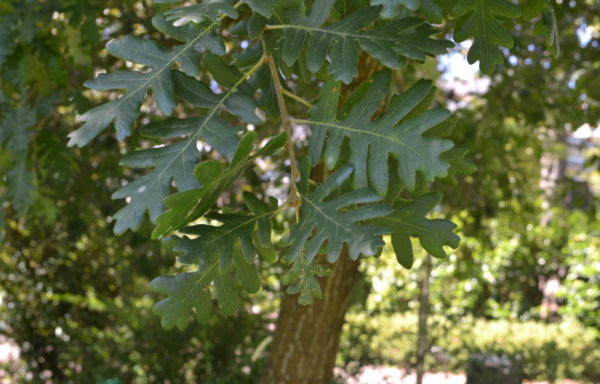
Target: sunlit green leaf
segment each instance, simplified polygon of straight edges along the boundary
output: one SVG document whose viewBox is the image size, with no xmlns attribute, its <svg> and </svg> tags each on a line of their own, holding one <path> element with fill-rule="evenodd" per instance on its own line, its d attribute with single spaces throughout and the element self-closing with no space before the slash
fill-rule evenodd
<svg viewBox="0 0 600 384">
<path fill-rule="evenodd" d="M 223 191 L 239 178 L 244 171 L 259 156 L 270 155 L 285 143 L 285 134 L 281 134 L 275 137 L 267 144 L 251 155 L 252 143 L 257 135 L 253 133 L 248 133 L 242 140 L 228 168 L 216 161 L 206 161 L 196 165 L 195 174 L 201 186 L 190 190 L 176 193 L 166 198 L 164 202 L 169 209 L 158 218 L 156 227 L 153 233 L 153 238 L 160 238 L 203 216 L 214 204 Z"/>
<path fill-rule="evenodd" d="M 216 22 L 222 14 L 234 19 L 238 17 L 238 12 L 235 7 L 232 6 L 232 0 L 206 0 L 201 3 L 173 9 L 168 11 L 165 13 L 166 19 L 172 21 L 175 26 L 181 26 L 191 22 L 199 23 L 206 19 Z"/>
</svg>

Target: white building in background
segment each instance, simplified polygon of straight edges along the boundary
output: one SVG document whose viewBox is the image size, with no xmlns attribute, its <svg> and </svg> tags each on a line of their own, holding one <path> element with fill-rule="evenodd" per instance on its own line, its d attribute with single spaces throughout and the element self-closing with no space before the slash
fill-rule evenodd
<svg viewBox="0 0 600 384">
<path fill-rule="evenodd" d="M 576 182 L 586 183 L 593 195 L 597 198 L 600 196 L 600 170 L 597 164 L 589 166 L 585 163 L 589 157 L 590 152 L 597 151 L 596 156 L 600 156 L 600 126 L 594 127 L 586 123 L 575 130 L 567 140 L 569 146 L 567 154 L 567 174 Z"/>
</svg>

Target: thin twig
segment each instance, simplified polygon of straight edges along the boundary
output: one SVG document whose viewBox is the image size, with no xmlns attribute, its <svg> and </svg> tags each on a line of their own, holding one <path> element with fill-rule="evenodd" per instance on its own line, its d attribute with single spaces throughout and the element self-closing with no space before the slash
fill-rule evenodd
<svg viewBox="0 0 600 384">
<path fill-rule="evenodd" d="M 296 186 L 299 176 L 299 172 L 297 166 L 294 146 L 291 129 L 291 122 L 285 104 L 283 88 L 281 84 L 278 71 L 272 55 L 267 55 L 266 60 L 269 66 L 274 85 L 283 127 L 287 135 L 287 146 L 291 168 L 290 194 L 288 200 L 289 206 L 296 208 L 296 215 L 298 215 L 297 207 L 299 207 L 301 203 L 301 199 Z"/>
</svg>

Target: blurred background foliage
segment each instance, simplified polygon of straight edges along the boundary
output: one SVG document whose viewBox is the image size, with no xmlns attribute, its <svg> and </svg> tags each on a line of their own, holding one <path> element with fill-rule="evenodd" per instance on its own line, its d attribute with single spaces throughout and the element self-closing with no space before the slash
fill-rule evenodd
<svg viewBox="0 0 600 384">
<path fill-rule="evenodd" d="M 573 320 L 545 324 L 535 321 L 516 321 L 508 319 L 488 320 L 471 316 L 462 317 L 458 323 L 441 314 L 430 319 L 429 328 L 429 337 L 431 344 L 431 350 L 426 360 L 426 365 L 430 371 L 463 372 L 470 356 L 475 353 L 494 353 L 500 356 L 510 356 L 522 365 L 525 376 L 530 379 L 554 381 L 558 379 L 569 378 L 592 382 L 600 373 L 597 363 L 600 358 L 600 352 L 597 347 L 597 336 L 594 331 Z M 340 357 L 346 361 L 345 369 L 351 373 L 359 371 L 362 366 L 381 364 L 409 369 L 416 364 L 417 316 L 410 312 L 372 315 L 357 312 L 348 317 L 340 352 Z"/>
<path fill-rule="evenodd" d="M 0 376 L 18 382 L 161 382 L 256 383 L 274 322 L 279 284 L 272 271 L 264 270 L 264 290 L 233 318 L 215 317 L 205 326 L 192 325 L 183 332 L 163 330 L 150 310 L 155 298 L 150 296 L 148 282 L 173 264 L 157 242 L 148 241 L 150 227 L 117 238 L 112 232 L 111 216 L 120 206 L 109 197 L 133 171 L 117 165 L 124 147 L 109 135 L 102 135 L 94 146 L 75 150 L 66 148 L 66 135 L 78 125 L 73 116 L 88 109 L 100 96 L 83 88 L 81 84 L 99 69 L 121 66 L 102 49 L 108 39 L 131 33 L 172 44 L 150 26 L 150 19 L 163 5 L 137 0 L 4 0 L 0 2 L 0 284 L 0 336 L 20 348 L 18 361 L 0 361 Z M 436 78 L 441 89 L 437 102 L 455 108 L 459 123 L 452 139 L 468 149 L 478 171 L 452 185 L 436 185 L 445 195 L 440 211 L 459 225 L 461 247 L 444 260 L 434 260 L 430 297 L 432 316 L 429 327 L 430 354 L 426 364 L 429 370 L 463 371 L 468 355 L 476 351 L 505 353 L 522 359 L 527 377 L 552 381 L 564 377 L 598 383 L 600 323 L 600 144 L 600 2 L 596 0 L 568 1 L 555 1 L 562 51 L 558 60 L 543 48 L 542 39 L 525 25 L 514 25 L 516 47 L 505 51 L 506 63 L 492 77 L 465 76 L 473 68 L 464 65 L 464 44 L 437 61 L 411 65 L 394 76 L 399 90 L 421 77 Z M 357 286 L 338 361 L 350 372 L 366 364 L 389 364 L 411 368 L 415 363 L 416 323 L 422 254 L 411 271 L 401 269 L 390 252 L 362 264 L 363 277 Z M 248 179 L 242 189 L 251 190 L 261 181 Z M 277 181 L 283 170 L 271 169 Z M 142 113 L 155 109 L 149 104 Z M 302 92 L 316 95 L 317 89 Z"/>
</svg>

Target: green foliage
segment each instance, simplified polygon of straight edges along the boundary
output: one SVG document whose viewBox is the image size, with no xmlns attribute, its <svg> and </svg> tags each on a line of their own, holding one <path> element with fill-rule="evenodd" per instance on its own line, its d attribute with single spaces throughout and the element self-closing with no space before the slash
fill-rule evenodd
<svg viewBox="0 0 600 384">
<path fill-rule="evenodd" d="M 371 5 L 382 5 L 383 7 L 381 13 L 382 17 L 389 18 L 393 18 L 406 12 L 417 11 L 424 16 L 430 21 L 437 24 L 441 23 L 443 19 L 442 11 L 443 12 L 442 5 L 438 4 L 438 0 L 371 0 Z"/>
<path fill-rule="evenodd" d="M 387 112 L 375 120 L 371 119 L 388 91 L 390 84 L 390 75 L 387 71 L 374 75 L 362 92 L 360 100 L 353 100 L 354 104 L 343 120 L 337 121 L 335 111 L 327 106 L 336 105 L 340 88 L 339 84 L 329 82 L 321 90 L 321 103 L 310 116 L 314 126 L 310 144 L 310 152 L 313 162 L 318 163 L 325 140 L 327 144 L 323 152 L 324 161 L 328 169 L 334 168 L 339 160 L 340 148 L 345 138 L 350 140 L 350 155 L 348 161 L 354 165 L 355 169 L 353 180 L 355 189 L 371 184 L 379 194 L 383 195 L 387 193 L 389 183 L 388 156 L 396 159 L 400 165 L 397 169 L 397 173 L 403 186 L 412 191 L 415 187 L 417 170 L 429 183 L 437 177 L 445 177 L 450 164 L 439 156 L 454 146 L 450 141 L 437 138 L 423 138 L 423 133 L 441 123 L 449 117 L 450 113 L 445 110 L 432 110 L 420 113 L 419 109 L 424 107 L 428 102 L 428 95 L 432 92 L 431 83 L 426 81 L 419 82 L 412 88 L 392 99 Z"/>
<path fill-rule="evenodd" d="M 11 35 L 11 24 L 7 16 L 0 16 L 0 66 L 2 66 L 7 56 L 11 51 L 14 45 L 14 42 Z"/>
<path fill-rule="evenodd" d="M 197 271 L 155 279 L 153 289 L 169 296 L 154 307 L 165 327 L 185 328 L 191 310 L 201 322 L 207 319 L 211 305 L 209 287 L 214 281 L 214 294 L 223 313 L 232 314 L 238 308 L 237 284 L 252 294 L 260 288 L 254 265 L 256 254 L 274 263 L 269 218 L 287 206 L 260 203 L 246 195 L 244 199 L 250 211 L 238 211 L 220 206 L 218 201 L 240 178 L 254 173 L 252 166 L 258 159 L 282 156 L 276 152 L 286 136 L 281 134 L 251 155 L 252 143 L 258 138 L 268 140 L 279 116 L 286 132 L 293 180 L 298 176 L 289 124 L 307 124 L 313 127 L 309 152 L 314 164 L 319 164 L 321 148 L 325 146 L 326 168 L 341 167 L 311 192 L 308 161 L 298 188 L 291 187 L 289 206 L 294 208 L 298 199 L 300 220 L 279 247 L 289 247 L 285 261 L 293 264 L 285 279 L 291 285 L 288 292 L 299 292 L 303 304 L 321 295 L 313 275 L 326 273 L 312 261 L 326 244 L 328 262 L 335 262 L 345 245 L 353 259 L 378 254 L 383 243 L 382 237 L 394 228 L 399 236 L 420 236 L 426 246 L 441 256 L 443 243 L 454 245 L 454 237 L 436 244 L 424 232 L 406 231 L 406 223 L 375 220 L 393 212 L 369 186 L 383 196 L 387 193 L 389 181 L 388 157 L 396 161 L 395 190 L 414 191 L 417 177 L 425 183 L 447 176 L 452 163 L 442 155 L 453 147 L 451 142 L 438 136 L 447 134 L 447 110 L 426 110 L 434 88 L 425 80 L 390 101 L 387 112 L 372 120 L 385 97 L 391 96 L 391 77 L 388 71 L 375 73 L 348 98 L 348 106 L 337 123 L 342 84 L 331 81 L 321 88 L 319 104 L 310 112 L 311 120 L 287 120 L 277 66 L 302 81 L 316 85 L 311 73 L 324 69 L 334 78 L 349 84 L 358 73 L 359 59 L 357 45 L 387 68 L 397 69 L 407 60 L 423 61 L 427 55 L 441 54 L 452 44 L 428 37 L 437 32 L 417 17 L 379 21 L 381 7 L 370 7 L 346 16 L 335 14 L 332 1 L 312 8 L 307 16 L 302 0 L 279 5 L 269 1 L 248 1 L 252 15 L 245 28 L 230 28 L 241 39 L 255 40 L 248 50 L 225 54 L 225 42 L 213 32 L 228 18 L 237 19 L 242 13 L 228 1 L 212 1 L 170 10 L 152 19 L 156 29 L 185 43 L 166 50 L 153 41 L 130 36 L 109 42 L 106 50 L 114 56 L 134 63 L 147 70 L 120 71 L 103 74 L 85 84 L 90 88 L 102 90 L 126 89 L 127 93 L 80 116 L 85 125 L 71 135 L 70 145 L 84 146 L 114 121 L 119 141 L 129 136 L 149 89 L 160 112 L 170 116 L 176 109 L 176 97 L 205 112 L 198 117 L 183 119 L 175 118 L 151 123 L 138 129 L 141 138 L 151 141 L 140 150 L 124 155 L 122 165 L 154 169 L 113 193 L 113 198 L 127 198 L 127 205 L 116 214 L 115 234 L 140 227 L 146 210 L 155 226 L 154 239 L 175 233 L 173 251 L 182 253 L 180 262 L 197 265 Z M 255 112 L 257 106 L 265 108 L 270 119 L 258 133 L 237 138 L 245 123 L 263 125 Z M 350 157 L 339 157 L 344 137 L 350 138 Z M 281 112 L 276 114 L 267 106 L 276 97 Z M 268 72 L 262 68 L 264 60 L 275 62 Z M 353 174 L 353 184 L 350 188 L 342 184 Z M 386 204 L 394 204 L 394 197 L 389 193 Z M 227 167 L 222 164 L 221 157 L 230 162 Z M 162 200 L 169 210 L 163 212 Z M 198 55 L 197 45 L 204 46 Z M 338 20 L 329 22 L 333 14 Z M 211 80 L 211 89 L 204 83 Z M 257 91 L 262 95 L 255 101 Z M 368 220 L 375 224 L 363 225 Z"/>
<path fill-rule="evenodd" d="M 382 219 L 383 223 L 387 226 L 392 229 L 392 244 L 399 263 L 406 268 L 411 268 L 414 260 L 410 237 L 418 237 L 424 249 L 432 255 L 439 258 L 445 257 L 444 244 L 457 249 L 460 238 L 453 231 L 456 227 L 456 225 L 446 220 L 438 219 L 429 220 L 424 216 L 430 211 L 440 202 L 442 196 L 438 193 L 431 193 L 420 197 L 413 201 L 405 204 L 401 204 L 388 216 Z"/>
<path fill-rule="evenodd" d="M 205 322 L 210 315 L 212 305 L 209 284 L 214 283 L 216 297 L 223 314 L 232 315 L 237 310 L 239 302 L 234 281 L 230 275 L 234 268 L 242 287 L 249 293 L 256 293 L 260 288 L 258 273 L 254 263 L 259 250 L 270 247 L 271 234 L 269 218 L 277 212 L 277 202 L 272 198 L 267 206 L 252 195 L 247 193 L 244 197 L 246 204 L 253 215 L 231 214 L 209 214 L 206 218 L 222 222 L 221 226 L 199 224 L 191 227 L 184 228 L 182 232 L 194 238 L 182 238 L 175 243 L 173 249 L 181 254 L 180 262 L 187 264 L 198 264 L 198 270 L 192 273 L 188 272 L 175 276 L 161 276 L 152 281 L 152 288 L 157 292 L 169 295 L 169 297 L 156 304 L 153 311 L 162 317 L 162 324 L 167 330 L 175 325 L 182 330 L 186 328 L 189 310 L 193 308 L 198 322 Z"/>
<path fill-rule="evenodd" d="M 302 220 L 300 224 L 292 228 L 289 235 L 289 247 L 285 260 L 290 263 L 298 258 L 303 248 L 308 262 L 312 261 L 325 241 L 327 245 L 327 260 L 331 263 L 336 261 L 344 244 L 348 247 L 349 256 L 355 260 L 361 255 L 366 256 L 372 256 L 379 253 L 379 249 L 384 245 L 380 235 L 387 234 L 387 229 L 380 226 L 359 226 L 356 222 L 382 217 L 390 213 L 389 208 L 382 204 L 369 204 L 378 202 L 383 199 L 368 188 L 359 189 L 325 201 L 339 187 L 350 177 L 354 170 L 352 166 L 344 166 L 330 176 L 312 192 L 308 194 L 308 181 L 306 175 L 299 190 L 302 203 Z M 348 207 L 362 205 L 351 211 Z"/>
<path fill-rule="evenodd" d="M 526 378 L 532 380 L 554 380 L 567 378 L 595 382 L 600 374 L 596 363 L 599 358 L 598 341 L 594 332 L 570 318 L 559 323 L 549 324 L 534 321 L 518 322 L 507 320 L 489 320 L 464 317 L 458 323 L 443 317 L 434 317 L 428 330 L 431 344 L 435 349 L 426 362 L 426 370 L 431 371 L 450 371 L 463 372 L 470 354 L 483 352 L 488 353 L 504 354 L 520 360 L 523 366 Z M 416 340 L 417 318 L 415 314 L 373 315 L 362 313 L 355 313 L 348 316 L 339 356 L 346 365 L 350 366 L 354 363 L 411 367 L 415 364 L 416 358 L 415 350 Z"/>
<path fill-rule="evenodd" d="M 95 79 L 87 81 L 85 85 L 89 88 L 103 90 L 124 89 L 128 92 L 122 97 L 88 111 L 79 118 L 86 123 L 80 129 L 70 134 L 70 145 L 84 146 L 104 130 L 114 120 L 118 139 L 123 140 L 131 134 L 131 127 L 139 114 L 139 110 L 148 90 L 152 89 L 155 101 L 163 113 L 170 115 L 175 107 L 175 97 L 173 79 L 173 74 L 170 68 L 177 62 L 188 75 L 195 75 L 199 70 L 199 66 L 193 59 L 193 54 L 190 49 L 192 44 L 167 51 L 158 46 L 155 42 L 143 40 L 132 36 L 123 39 L 113 40 L 106 47 L 109 53 L 116 57 L 143 65 L 153 69 L 147 73 L 136 71 L 123 71 L 100 75 Z"/>
<path fill-rule="evenodd" d="M 26 105 L 20 105 L 7 113 L 0 127 L 0 143 L 10 149 L 12 169 L 6 173 L 6 180 L 8 192 L 6 197 L 12 204 L 15 210 L 22 215 L 26 212 L 31 196 L 33 179 L 28 161 L 29 141 L 33 133 L 32 127 L 35 123 L 35 119 L 34 112 Z"/>
<path fill-rule="evenodd" d="M 518 6 L 506 0 L 491 0 L 487 1 L 469 0 L 460 0 L 453 9 L 453 15 L 459 18 L 459 22 L 453 38 L 460 42 L 474 36 L 474 42 L 469 51 L 468 59 L 470 64 L 480 60 L 481 70 L 486 73 L 491 73 L 495 66 L 503 62 L 503 57 L 498 48 L 502 46 L 508 48 L 512 48 L 514 42 L 512 36 L 502 26 L 498 18 L 502 17 L 509 18 L 517 18 L 521 16 L 521 11 Z"/>
<path fill-rule="evenodd" d="M 556 218 L 551 225 L 534 224 L 530 213 L 517 206 L 495 214 L 495 218 L 483 219 L 479 222 L 480 228 L 473 228 L 476 218 L 464 210 L 451 219 L 458 224 L 457 232 L 461 234 L 460 246 L 447 258 L 434 261 L 435 276 L 430 283 L 431 306 L 432 312 L 457 321 L 466 316 L 502 319 L 510 318 L 523 320 L 540 319 L 540 308 L 543 296 L 538 286 L 538 281 L 558 274 L 557 269 L 563 269 L 557 294 L 559 301 L 559 312 L 551 318 L 558 319 L 560 315 L 576 318 L 587 327 L 598 330 L 598 306 L 595 298 L 598 291 L 598 280 L 595 274 L 600 258 L 597 248 L 598 227 L 584 213 L 577 211 L 571 213 L 554 209 L 553 214 Z M 366 302 L 365 310 L 374 312 L 381 311 L 387 313 L 403 312 L 413 310 L 421 276 L 419 269 L 423 251 L 417 248 L 414 270 L 393 270 L 394 258 L 385 251 L 377 263 L 364 263 L 367 284 L 373 298 Z M 407 232 L 414 230 L 413 226 L 404 228 Z M 440 222 L 440 227 L 451 225 Z"/>
<path fill-rule="evenodd" d="M 541 14 L 542 15 L 541 20 L 537 23 L 535 28 L 538 30 L 542 30 L 545 37 L 546 46 L 550 49 L 555 58 L 559 56 L 560 52 L 559 40 L 557 24 L 554 8 L 550 0 L 531 0 L 533 1 L 528 1 L 523 10 L 523 17 L 528 20 L 532 19 Z"/>
<path fill-rule="evenodd" d="M 322 292 L 317 277 L 327 276 L 329 272 L 328 268 L 324 265 L 314 262 L 309 262 L 304 254 L 300 254 L 294 261 L 291 267 L 281 278 L 283 284 L 288 285 L 286 292 L 289 294 L 299 294 L 298 302 L 303 305 L 313 304 L 314 298 L 322 299 Z"/>
<path fill-rule="evenodd" d="M 172 23 L 176 26 L 184 25 L 190 22 L 199 23 L 206 19 L 216 22 L 218 21 L 221 14 L 223 14 L 230 18 L 236 19 L 238 16 L 238 12 L 231 4 L 232 1 L 228 0 L 218 0 L 214 1 L 209 1 L 198 4 L 173 9 L 165 13 L 167 20 L 175 21 Z"/>
<path fill-rule="evenodd" d="M 250 293 L 260 289 L 255 268 L 258 258 L 274 264 L 278 252 L 287 254 L 285 261 L 293 264 L 286 279 L 305 304 L 320 293 L 313 275 L 326 273 L 312 261 L 321 253 L 333 263 L 345 248 L 352 258 L 379 254 L 384 234 L 391 233 L 401 261 L 408 266 L 412 257 L 411 247 L 399 249 L 412 235 L 420 238 L 426 250 L 443 257 L 443 245 L 457 246 L 451 223 L 424 218 L 436 203 L 426 194 L 435 180 L 456 181 L 454 177 L 474 170 L 448 137 L 453 127 L 448 110 L 427 109 L 434 92 L 431 82 L 422 79 L 406 90 L 396 84 L 390 71 L 445 53 L 452 43 L 435 37 L 441 32 L 426 22 L 450 17 L 446 9 L 434 1 L 358 1 L 352 6 L 329 1 L 309 6 L 303 1 L 250 0 L 234 4 L 231 0 L 218 0 L 178 7 L 160 6 L 165 11 L 151 19 L 158 32 L 136 33 L 110 40 L 105 50 L 116 59 L 127 61 L 131 70 L 122 70 L 120 62 L 84 84 L 94 91 L 108 91 L 110 100 L 94 108 L 81 107 L 83 126 L 70 134 L 69 146 L 83 147 L 114 123 L 117 139 L 131 144 L 120 164 L 132 168 L 152 168 L 148 172 L 126 171 L 130 181 L 112 194 L 115 199 L 125 199 L 126 205 L 114 215 L 114 233 L 140 229 L 147 211 L 154 226 L 154 239 L 172 235 L 173 249 L 184 264 L 193 264 L 180 275 L 155 279 L 154 288 L 169 297 L 155 307 L 166 327 L 184 328 L 191 309 L 199 320 L 206 320 L 210 305 L 209 285 L 224 313 L 231 314 L 238 308 L 238 284 Z M 497 16 L 514 16 L 500 0 L 481 10 L 466 0 L 455 6 L 454 15 L 462 17 L 455 35 L 460 39 L 475 36 L 474 52 L 486 72 L 498 61 L 496 46 L 512 39 L 499 27 Z M 257 188 L 258 199 L 242 193 L 242 181 L 262 178 L 255 166 L 262 162 L 290 163 L 288 203 L 261 202 L 268 194 L 264 188 Z M 27 155 L 12 165 L 20 178 L 11 181 L 11 172 L 6 178 L 9 198 L 28 185 Z M 315 172 L 323 158 L 327 170 L 338 170 L 327 178 L 311 178 L 308 165 L 299 186 L 297 165 L 307 150 Z M 78 39 L 67 30 L 68 47 L 62 51 L 84 66 L 83 53 L 91 47 L 93 39 Z M 307 149 L 297 147 L 291 126 L 308 125 L 312 130 Z M 271 240 L 285 234 L 270 232 L 272 219 L 276 216 L 292 229 L 274 249 Z M 285 96 L 305 104 L 320 93 L 315 108 L 294 107 L 293 116 L 309 116 L 303 119 L 291 118 Z M 31 42 L 33 29 L 21 27 L 19 40 Z M 69 8 L 64 8 L 80 21 L 91 16 Z M 11 199 L 20 212 L 27 204 Z M 276 151 L 285 139 L 288 152 Z M 57 65 L 57 78 L 67 74 Z M 419 217 L 405 218 L 415 208 Z M 24 144 L 28 142 L 27 129 L 22 130 Z M 480 50 L 481 41 L 493 49 Z M 2 36 L 15 33 L 12 25 Z M 299 222 L 290 226 L 292 215 Z M 160 40 L 168 36 L 178 42 Z"/>
<path fill-rule="evenodd" d="M 224 166 L 217 161 L 206 161 L 197 165 L 195 171 L 196 178 L 202 186 L 189 191 L 174 193 L 164 200 L 165 205 L 170 208 L 157 219 L 157 225 L 152 236 L 156 238 L 161 238 L 184 226 L 202 216 L 209 211 L 226 188 L 236 181 L 251 164 L 260 156 L 270 155 L 285 144 L 286 137 L 283 133 L 276 136 L 255 153 L 251 154 L 253 141 L 257 138 L 254 133 L 248 133 L 242 139 L 228 167 Z M 262 233 L 261 237 L 265 239 L 271 235 Z"/>
<path fill-rule="evenodd" d="M 383 5 L 382 15 L 387 16 L 387 17 L 392 16 L 397 13 L 399 9 L 403 9 L 400 7 L 403 7 L 414 11 L 418 9 L 421 3 L 421 0 L 371 0 L 372 5 Z"/>
<path fill-rule="evenodd" d="M 300 25 L 268 25 L 269 29 L 285 29 L 282 39 L 286 42 L 282 50 L 282 57 L 288 66 L 294 64 L 303 51 L 303 46 L 308 34 L 306 46 L 306 67 L 313 72 L 317 72 L 322 66 L 327 56 L 330 61 L 329 71 L 334 79 L 349 84 L 357 74 L 358 55 L 357 44 L 366 52 L 381 62 L 384 66 L 395 69 L 400 69 L 406 59 L 424 61 L 427 55 L 433 56 L 444 53 L 452 44 L 446 41 L 430 39 L 435 30 L 418 18 L 407 18 L 391 21 L 378 28 L 366 30 L 361 30 L 378 18 L 380 7 L 369 7 L 358 11 L 340 21 L 325 28 L 317 28 L 324 22 L 328 12 L 323 11 L 334 4 L 329 0 L 323 7 L 314 8 L 309 18 L 298 16 L 291 18 Z"/>
<path fill-rule="evenodd" d="M 594 328 L 600 335 L 600 306 L 596 299 L 600 294 L 600 277 L 597 272 L 600 268 L 600 223 L 592 221 L 581 212 L 575 212 L 566 218 L 567 225 L 571 228 L 567 241 L 561 250 L 564 256 L 564 262 L 570 266 L 569 270 L 558 293 L 559 297 L 567 302 L 560 307 L 561 314 L 577 317 L 582 323 Z"/>
<path fill-rule="evenodd" d="M 146 126 L 142 130 L 141 134 L 148 138 L 163 139 L 173 137 L 187 136 L 187 138 L 164 147 L 140 150 L 126 156 L 121 164 L 132 167 L 154 167 L 153 171 L 122 188 L 113 194 L 113 198 L 131 198 L 130 203 L 116 214 L 115 233 L 120 234 L 129 229 L 139 229 L 145 210 L 149 211 L 151 220 L 155 221 L 162 210 L 162 200 L 168 193 L 171 180 L 175 182 L 178 188 L 183 191 L 199 186 L 196 181 L 189 177 L 196 165 L 199 153 L 195 143 L 201 139 L 227 158 L 231 158 L 238 143 L 237 132 L 239 128 L 231 127 L 224 121 L 220 120 L 217 115 L 221 106 L 225 105 L 230 111 L 246 117 L 248 110 L 253 110 L 253 101 L 233 94 L 241 82 L 236 83 L 221 97 L 215 95 L 202 83 L 179 72 L 174 72 L 173 77 L 177 84 L 175 88 L 183 99 L 198 107 L 210 108 L 206 116 L 198 118 L 168 120 Z M 250 122 L 256 122 L 256 117 L 250 112 Z"/>
<path fill-rule="evenodd" d="M 323 245 L 327 244 L 327 260 L 331 263 L 335 263 L 345 243 L 350 257 L 355 260 L 360 256 L 372 256 L 378 254 L 384 244 L 381 237 L 389 231 L 384 227 L 356 224 L 361 221 L 382 217 L 390 213 L 390 209 L 382 204 L 368 204 L 382 201 L 381 197 L 368 188 L 359 189 L 325 201 L 331 195 L 349 178 L 353 171 L 353 167 L 348 165 L 341 168 L 330 176 L 312 192 L 308 194 L 308 170 L 310 166 L 308 160 L 304 166 L 305 173 L 299 189 L 302 203 L 302 222 L 290 229 L 289 238 L 283 243 L 290 246 L 284 260 L 293 264 L 291 271 L 286 277 L 286 283 L 297 283 L 288 287 L 288 293 L 292 294 L 300 291 L 302 304 L 312 303 L 312 296 L 320 298 L 321 292 L 315 279 L 306 274 L 323 275 L 318 266 L 312 268 L 311 264 Z"/>
<path fill-rule="evenodd" d="M 148 296 L 148 286 L 154 275 L 168 273 L 173 259 L 160 249 L 160 244 L 147 240 L 151 229 L 144 225 L 138 233 L 128 233 L 116 239 L 106 219 L 118 206 L 118 202 L 109 200 L 111 186 L 105 182 L 106 176 L 123 177 L 118 164 L 119 155 L 112 142 L 75 154 L 58 143 L 65 153 L 52 148 L 48 139 L 43 151 L 54 157 L 71 155 L 77 167 L 65 165 L 55 166 L 52 160 L 46 164 L 52 172 L 67 167 L 59 179 L 51 179 L 46 187 L 53 191 L 62 212 L 50 224 L 33 218 L 27 227 L 8 214 L 6 234 L 0 250 L 0 280 L 2 305 L 0 309 L 0 335 L 13 341 L 20 347 L 20 358 L 13 370 L 2 362 L 0 369 L 15 382 L 42 381 L 50 375 L 54 382 L 99 382 L 113 378 L 125 382 L 161 382 L 182 376 L 197 382 L 218 383 L 248 383 L 255 379 L 256 371 L 249 375 L 241 372 L 241 367 L 250 364 L 252 351 L 268 335 L 262 318 L 243 312 L 226 320 L 215 316 L 201 327 L 192 325 L 183 332 L 165 332 L 152 312 L 153 298 Z M 69 127 L 62 127 L 65 135 Z"/>
<path fill-rule="evenodd" d="M 10 219 L 14 216 L 29 221 L 36 219 L 51 221 L 56 219 L 55 195 L 47 186 L 56 174 L 49 171 L 62 159 L 72 156 L 57 138 L 47 133 L 59 134 L 56 125 L 72 126 L 70 119 L 57 124 L 57 120 L 64 117 L 64 108 L 81 107 L 79 90 L 83 79 L 93 73 L 91 47 L 100 52 L 99 27 L 95 23 L 95 16 L 103 6 L 112 6 L 114 2 L 108 1 L 102 5 L 84 0 L 79 8 L 70 1 L 27 1 L 4 1 L 0 7 L 0 159 L 0 200 L 4 202 L 2 208 Z M 118 2 L 126 15 L 129 11 L 132 1 Z M 87 51 L 88 60 L 77 60 L 77 55 Z M 110 25 L 115 21 L 111 14 L 103 19 Z M 63 16 L 53 18 L 53 12 Z M 75 27 L 77 39 L 73 39 Z M 68 76 L 66 68 L 70 69 Z"/>
<path fill-rule="evenodd" d="M 201 327 L 192 325 L 183 332 L 165 332 L 151 310 L 154 298 L 149 295 L 149 283 L 154 276 L 168 273 L 174 261 L 155 242 L 149 241 L 150 227 L 142 225 L 137 233 L 127 233 L 116 239 L 110 226 L 111 216 L 120 206 L 108 198 L 132 174 L 118 164 L 119 147 L 111 137 L 100 137 L 93 147 L 74 150 L 66 147 L 65 135 L 76 129 L 75 112 L 84 113 L 94 103 L 116 97 L 116 92 L 80 92 L 83 80 L 93 76 L 96 66 L 118 69 L 121 63 L 104 54 L 102 39 L 119 38 L 124 31 L 152 30 L 147 11 L 138 1 L 54 0 L 0 1 L 0 4 L 0 151 L 0 236 L 0 301 L 0 339 L 13 341 L 20 349 L 20 360 L 13 366 L 0 363 L 3 378 L 17 382 L 102 382 L 118 378 L 122 382 L 152 383 L 184 378 L 189 381 L 216 384 L 253 382 L 260 371 L 260 364 L 249 374 L 242 372 L 241 367 L 250 366 L 253 349 L 267 336 L 266 319 L 244 312 L 226 319 L 215 316 Z M 245 100 L 239 96 L 232 109 L 242 109 Z M 162 35 L 152 32 L 159 41 Z"/>
<path fill-rule="evenodd" d="M 551 61 L 551 53 L 538 46 L 546 39 L 540 34 L 531 34 L 528 23 L 520 22 L 521 30 L 515 35 L 515 45 L 510 51 L 519 60 L 512 64 L 509 71 L 498 71 L 489 90 L 458 113 L 459 122 L 451 137 L 455 142 L 470 149 L 479 168 L 475 174 L 459 181 L 460 193 L 449 193 L 453 188 L 441 184 L 437 187 L 445 193 L 443 208 L 456 213 L 452 220 L 459 225 L 462 241 L 457 253 L 436 266 L 438 281 L 433 283 L 434 306 L 442 313 L 452 314 L 456 318 L 471 313 L 477 316 L 538 318 L 543 296 L 537 281 L 543 282 L 552 277 L 559 279 L 559 313 L 577 316 L 586 325 L 597 328 L 597 305 L 585 292 L 594 295 L 596 282 L 582 265 L 591 266 L 596 264 L 593 239 L 596 229 L 593 223 L 598 220 L 597 189 L 593 180 L 598 170 L 576 166 L 578 151 L 568 142 L 573 129 L 586 123 L 596 127 L 599 117 L 598 108 L 590 108 L 582 115 L 583 105 L 597 104 L 598 97 L 588 92 L 588 85 L 594 86 L 591 78 L 579 79 L 582 89 L 570 74 L 573 64 L 592 72 L 598 57 L 593 38 L 585 47 L 577 36 L 580 22 L 591 22 L 587 15 L 598 11 L 598 3 L 582 2 L 574 6 L 556 6 L 557 27 L 560 31 L 561 56 Z M 567 167 L 554 188 L 540 189 L 540 176 L 544 171 L 541 159 L 563 159 Z M 544 19 L 537 16 L 544 6 L 544 1 L 527 1 L 523 11 L 523 18 L 542 24 Z M 397 279 L 409 279 L 411 283 L 397 285 L 389 294 L 398 289 L 404 291 L 414 284 L 414 277 L 396 276 Z M 592 143 L 581 142 L 583 147 Z M 544 32 L 536 27 L 534 32 Z"/>
</svg>

